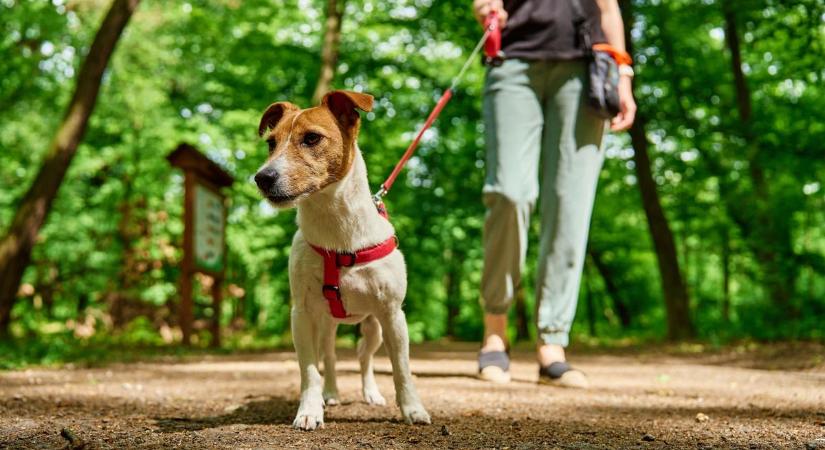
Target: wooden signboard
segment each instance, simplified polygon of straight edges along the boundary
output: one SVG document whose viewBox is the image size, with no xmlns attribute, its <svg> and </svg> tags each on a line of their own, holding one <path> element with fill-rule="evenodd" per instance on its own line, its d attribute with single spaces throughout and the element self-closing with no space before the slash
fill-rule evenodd
<svg viewBox="0 0 825 450">
<path fill-rule="evenodd" d="M 189 144 L 182 144 L 166 157 L 170 163 L 184 170 L 184 255 L 181 268 L 179 318 L 184 345 L 189 345 L 191 340 L 194 306 L 192 292 L 192 278 L 197 271 L 212 276 L 213 316 L 211 326 L 212 340 L 209 345 L 216 347 L 220 345 L 220 314 L 222 298 L 221 288 L 224 275 L 226 260 L 225 228 L 227 212 L 226 199 L 220 189 L 231 186 L 234 181 L 230 175 Z"/>
<path fill-rule="evenodd" d="M 213 273 L 222 272 L 224 265 L 224 231 L 226 211 L 223 196 L 202 184 L 196 182 L 194 200 L 194 259 L 196 268 Z"/>
</svg>

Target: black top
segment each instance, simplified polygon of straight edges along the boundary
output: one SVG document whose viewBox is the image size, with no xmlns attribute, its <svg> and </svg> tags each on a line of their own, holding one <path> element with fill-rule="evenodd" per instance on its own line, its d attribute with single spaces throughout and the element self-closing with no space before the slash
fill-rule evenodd
<svg viewBox="0 0 825 450">
<path fill-rule="evenodd" d="M 502 31 L 502 48 L 506 58 L 518 58 L 530 60 L 566 60 L 584 57 L 584 51 L 579 42 L 574 20 L 575 16 L 571 0 L 504 0 L 504 7 L 509 16 L 506 26 Z M 604 43 L 606 40 L 600 24 L 600 10 L 594 0 L 580 0 L 589 28 L 592 43 Z"/>
</svg>

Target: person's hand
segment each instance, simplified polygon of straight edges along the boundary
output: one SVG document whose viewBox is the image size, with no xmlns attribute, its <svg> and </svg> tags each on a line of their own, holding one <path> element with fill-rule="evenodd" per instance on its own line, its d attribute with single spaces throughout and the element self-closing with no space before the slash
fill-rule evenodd
<svg viewBox="0 0 825 450">
<path fill-rule="evenodd" d="M 484 27 L 484 21 L 491 11 L 495 11 L 498 13 L 499 25 L 500 28 L 504 28 L 507 20 L 507 13 L 504 8 L 502 0 L 474 0 L 473 5 L 474 14 L 479 23 Z"/>
<path fill-rule="evenodd" d="M 623 131 L 629 129 L 632 125 L 634 121 L 637 107 L 633 96 L 632 87 L 632 78 L 628 76 L 620 76 L 619 86 L 618 87 L 620 107 L 620 112 L 611 122 L 611 129 L 614 131 Z"/>
</svg>

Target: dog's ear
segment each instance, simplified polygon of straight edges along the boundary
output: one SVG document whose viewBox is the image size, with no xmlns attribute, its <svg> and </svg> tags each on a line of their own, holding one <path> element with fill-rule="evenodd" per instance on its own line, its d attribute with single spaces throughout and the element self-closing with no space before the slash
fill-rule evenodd
<svg viewBox="0 0 825 450">
<path fill-rule="evenodd" d="M 259 125 L 258 132 L 259 136 L 263 136 L 266 131 L 274 128 L 288 111 L 298 110 L 299 108 L 294 104 L 287 102 L 278 102 L 270 105 L 262 116 Z"/>
<path fill-rule="evenodd" d="M 360 116 L 356 109 L 368 112 L 372 110 L 374 98 L 368 94 L 350 91 L 337 90 L 330 92 L 323 97 L 322 104 L 327 107 L 341 124 L 346 126 L 354 124 Z"/>
<path fill-rule="evenodd" d="M 341 165 L 340 176 L 342 177 L 350 168 L 355 157 L 354 150 L 358 135 L 359 130 L 360 116 L 358 109 L 368 112 L 372 110 L 374 100 L 372 95 L 356 92 L 339 90 L 330 92 L 323 97 L 322 102 L 322 106 L 326 107 L 332 114 L 337 122 L 342 133 L 344 148 L 343 159 Z"/>
</svg>

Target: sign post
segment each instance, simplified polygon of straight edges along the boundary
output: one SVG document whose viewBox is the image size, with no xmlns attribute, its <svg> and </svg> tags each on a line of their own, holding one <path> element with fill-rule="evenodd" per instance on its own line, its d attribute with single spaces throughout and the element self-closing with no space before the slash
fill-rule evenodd
<svg viewBox="0 0 825 450">
<path fill-rule="evenodd" d="M 211 289 L 213 314 L 210 328 L 212 339 L 209 346 L 220 347 L 220 314 L 222 298 L 222 285 L 226 263 L 225 225 L 226 221 L 226 199 L 220 188 L 232 186 L 234 180 L 229 174 L 189 144 L 181 144 L 166 157 L 172 166 L 180 168 L 184 171 L 184 235 L 183 239 L 184 255 L 181 267 L 179 318 L 184 345 L 190 345 L 194 315 L 193 288 L 192 278 L 197 271 L 212 276 L 213 282 Z"/>
</svg>

